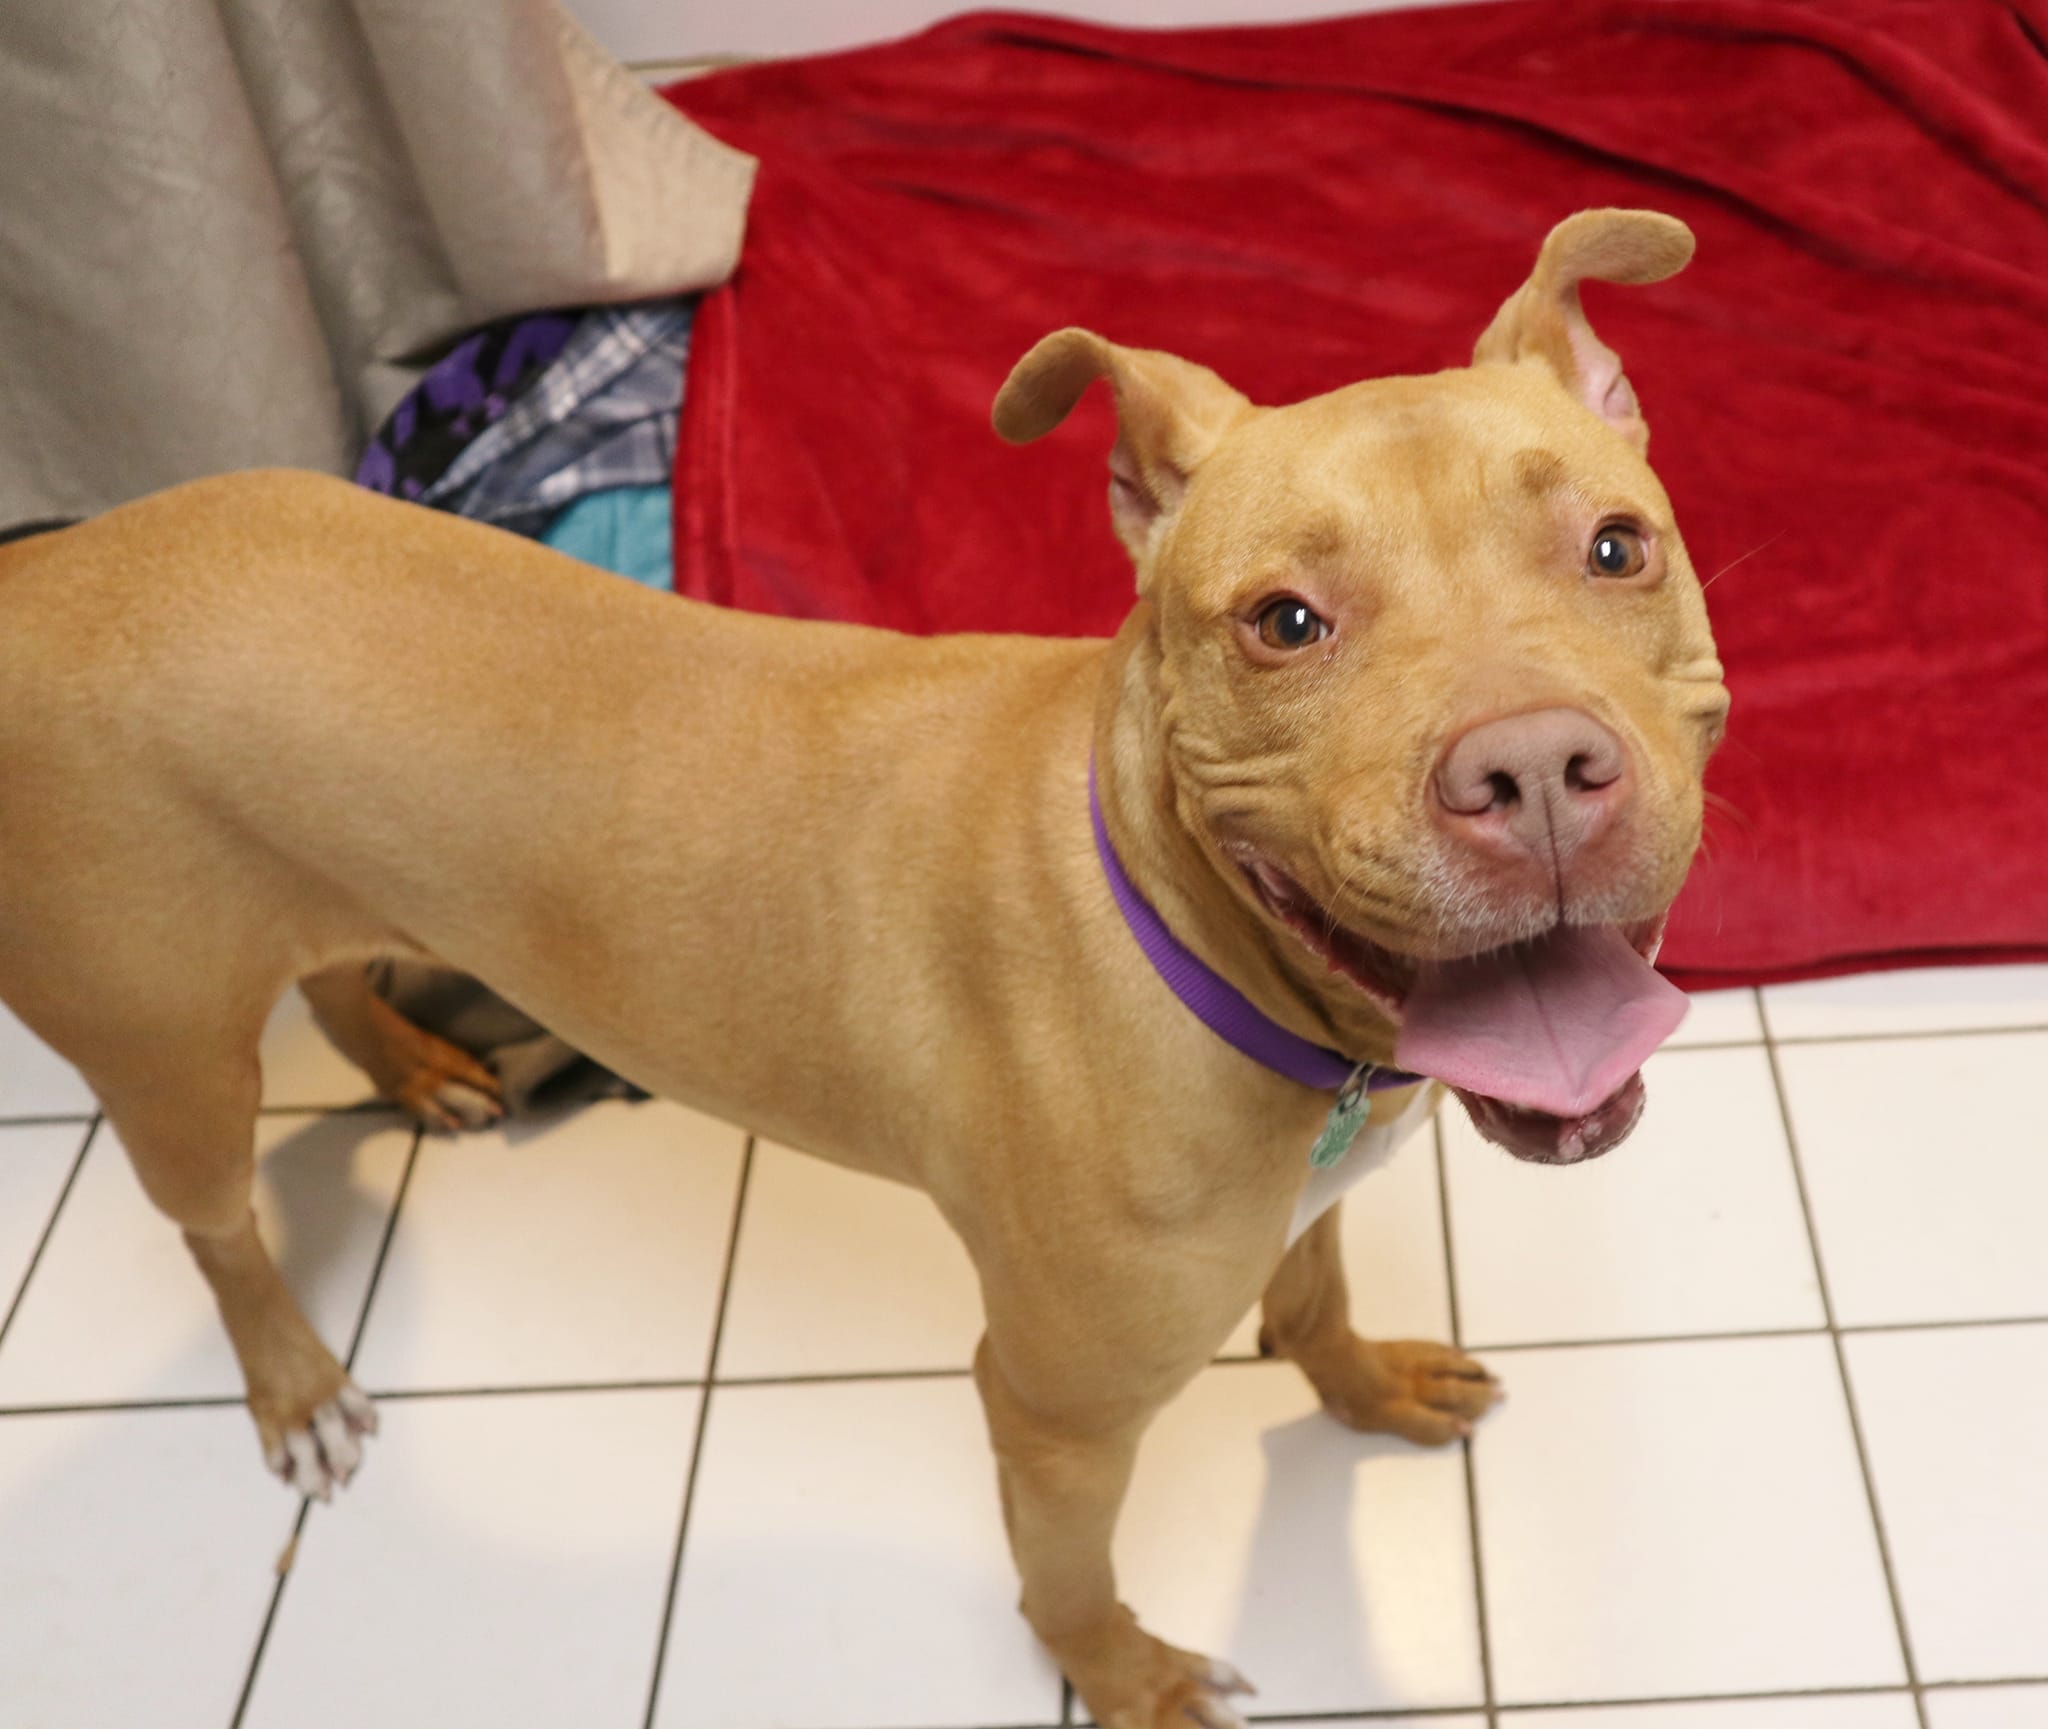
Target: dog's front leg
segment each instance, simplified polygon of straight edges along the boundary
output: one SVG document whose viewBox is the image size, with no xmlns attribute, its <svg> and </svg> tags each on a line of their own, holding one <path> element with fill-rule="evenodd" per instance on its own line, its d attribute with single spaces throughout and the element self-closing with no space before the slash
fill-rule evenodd
<svg viewBox="0 0 2048 1729">
<path fill-rule="evenodd" d="M 1022 1612 L 1103 1729 L 1244 1729 L 1228 1698 L 1252 1689 L 1229 1665 L 1167 1645 L 1143 1630 L 1117 1598 L 1110 1544 L 1142 1434 L 1172 1388 L 1147 1396 L 1094 1401 L 1081 1397 L 1022 1397 L 1003 1369 L 987 1337 L 976 1354 L 975 1372 L 996 1453 L 1003 1516 L 1023 1585 Z M 1188 1369 L 1191 1376 L 1205 1358 L 1198 1355 Z"/>
<path fill-rule="evenodd" d="M 1351 1329 L 1347 1286 L 1342 1265 L 1338 1205 L 1331 1205 L 1285 1254 L 1264 1295 L 1261 1352 L 1285 1357 L 1299 1364 L 1327 1409 L 1342 1422 L 1360 1431 L 1391 1432 L 1422 1445 L 1440 1445 L 1471 1434 L 1473 1423 L 1502 1397 L 1500 1385 L 1478 1361 L 1447 1345 L 1416 1341 L 1382 1342 L 1363 1339 Z"/>
</svg>

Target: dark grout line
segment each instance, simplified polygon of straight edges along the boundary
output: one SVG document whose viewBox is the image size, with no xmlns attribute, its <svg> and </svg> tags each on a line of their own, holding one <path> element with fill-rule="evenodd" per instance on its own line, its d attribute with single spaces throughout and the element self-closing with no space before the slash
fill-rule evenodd
<svg viewBox="0 0 2048 1729">
<path fill-rule="evenodd" d="M 1782 1048 L 1963 1039 L 2048 1033 L 2048 1021 L 1992 1024 L 1961 1027 L 1910 1028 L 1799 1034 L 1772 1034 L 1759 990 L 1752 990 L 1762 1031 L 1759 1035 L 1672 1044 L 1665 1047 L 1668 1054 L 1762 1048 L 1772 1045 Z M 311 1116 L 315 1115 L 402 1114 L 388 1101 L 372 1097 L 341 1102 L 266 1102 L 259 1107 L 258 1116 Z M 97 1120 L 97 1109 L 48 1113 L 0 1113 L 0 1128 L 90 1123 Z"/>
<path fill-rule="evenodd" d="M 0 1406 L 0 1420 L 17 1417 L 86 1414 L 124 1414 L 164 1410 L 213 1409 L 238 1409 L 247 1402 L 239 1395 L 197 1395 L 193 1396 L 169 1396 L 143 1399 L 28 1403 Z"/>
<path fill-rule="evenodd" d="M 604 1380 L 461 1384 L 411 1388 L 364 1388 L 377 1404 L 499 1397 L 543 1396 L 632 1391 L 735 1391 L 762 1388 L 968 1379 L 970 1368 L 827 1372 L 786 1376 L 720 1377 L 711 1383 L 697 1377 L 654 1377 Z M 1491 1356 L 1524 1352 L 1741 1342 L 1828 1336 L 1825 1327 L 1476 1344 L 1458 1341 L 1455 1317 L 1452 1336 L 1460 1348 Z M 245 1401 L 235 1393 L 0 1404 L 0 1420 L 18 1416 L 145 1412 L 153 1410 L 239 1408 Z M 1877 1323 L 1841 1326 L 1835 1329 L 1844 1339 L 1891 1334 L 1990 1328 L 2048 1326 L 2048 1315 L 1920 1322 Z M 1230 1354 L 1213 1359 L 1210 1368 L 1264 1367 L 1272 1361 L 1252 1354 Z"/>
<path fill-rule="evenodd" d="M 1829 1339 L 1832 1347 L 1896 1631 L 1918 1729 L 1929 1729 L 1927 1710 L 1867 1444 L 1834 1305 L 1778 1051 L 1766 1021 L 1766 1054 L 1808 1239 Z"/>
<path fill-rule="evenodd" d="M 515 1397 L 614 1392 L 702 1390 L 707 1384 L 700 1379 L 643 1378 L 531 1384 L 485 1384 L 431 1388 L 366 1390 L 377 1403 L 424 1402 L 451 1399 Z"/>
<path fill-rule="evenodd" d="M 1437 1184 L 1449 1320 L 1453 1345 L 1460 1350 L 1466 1349 L 1457 1287 L 1452 1212 L 1448 1182 L 1448 1165 L 1441 1108 L 1431 1113 L 1430 1125 Z"/>
<path fill-rule="evenodd" d="M 1489 1729 L 1498 1729 L 1499 1715 L 1487 1603 L 1483 1547 L 1472 1437 L 1467 1437 L 1459 1441 L 1469 1517 L 1479 1653 L 1484 1701 L 1485 1720 Z"/>
<path fill-rule="evenodd" d="M 261 1661 L 276 1619 L 284 1590 L 295 1564 L 297 1547 L 302 1537 L 312 1505 L 311 1497 L 303 1497 L 283 1554 L 293 1557 L 293 1564 L 284 1565 L 278 1573 L 275 1585 L 253 1648 L 251 1657 L 228 1729 L 241 1729 L 251 1700 Z"/>
<path fill-rule="evenodd" d="M 1920 1321 L 1916 1322 L 1884 1322 L 1855 1324 L 1838 1327 L 1837 1331 L 1846 1337 L 1876 1336 L 1886 1334 L 1970 1329 L 1975 1328 L 2035 1326 L 2048 1325 L 2048 1315 Z"/>
<path fill-rule="evenodd" d="M 1750 1049 L 1761 1049 L 1762 1041 L 1760 1037 L 1742 1037 L 1734 1038 L 1679 1042 L 1669 1042 L 1660 1048 L 1657 1054 L 1681 1056 L 1696 1052 L 1713 1052 Z"/>
<path fill-rule="evenodd" d="M 684 1487 L 673 1554 L 653 1656 L 643 1729 L 653 1729 L 679 1587 L 687 1534 L 703 1460 L 708 1424 L 717 1382 L 716 1371 L 728 1311 L 745 1208 L 756 1147 L 756 1138 L 748 1133 L 744 1142 L 722 1278 L 705 1369 L 707 1385 L 702 1395 Z"/>
<path fill-rule="evenodd" d="M 959 1367 L 923 1368 L 896 1370 L 827 1371 L 759 1376 L 714 1376 L 712 1384 L 721 1389 L 729 1389 L 899 1381 L 950 1380 L 972 1378 L 972 1365 Z M 1261 1360 L 1249 1356 L 1216 1361 L 1253 1362 Z"/>
<path fill-rule="evenodd" d="M 1472 1439 L 1468 1436 L 1459 1442 L 1468 1513 L 1473 1579 L 1475 1619 L 1482 1680 L 1485 1721 L 1489 1729 L 1498 1729 L 1498 1709 L 1491 1646 L 1480 1519 Z M 1453 1227 L 1441 1113 L 1432 1113 L 1430 1127 L 1437 1182 L 1447 1298 L 1453 1346 L 1463 1351 L 1463 1329 L 1457 1289 Z"/>
<path fill-rule="evenodd" d="M 1761 1329 L 1709 1331 L 1705 1332 L 1505 1342 L 1480 1342 L 1463 1348 L 1490 1355 L 1553 1350 L 1580 1350 L 1642 1346 L 1737 1342 L 1823 1336 L 1828 1332 L 1825 1326 L 1806 1326 Z"/>
<path fill-rule="evenodd" d="M 1924 1690 L 1930 1692 L 1964 1691 L 2027 1686 L 2048 1686 L 2048 1670 L 2037 1674 L 1990 1678 L 1956 1679 L 1923 1683 Z"/>
<path fill-rule="evenodd" d="M 2048 1314 L 1958 1318 L 1921 1321 L 1891 1321 L 1812 1326 L 1718 1330 L 1683 1333 L 1476 1343 L 1460 1347 L 1489 1355 L 1532 1351 L 1592 1349 L 1671 1344 L 1675 1345 L 1822 1337 L 1832 1332 L 1846 1339 L 1895 1333 L 1964 1330 L 2048 1325 Z"/>
<path fill-rule="evenodd" d="M 342 1365 L 351 1374 L 421 1149 L 422 1130 L 415 1127 L 371 1270 Z M 280 1567 L 261 1628 L 254 1644 L 229 1729 L 241 1729 L 260 1672 L 260 1668 L 294 1565 Z M 294 1561 L 313 1505 L 311 1497 L 304 1495 L 285 1551 Z"/>
<path fill-rule="evenodd" d="M 266 1103 L 258 1106 L 258 1118 L 285 1116 L 384 1116 L 397 1118 L 406 1122 L 408 1126 L 417 1126 L 398 1105 L 389 1100 L 373 1097 L 345 1103 L 324 1104 L 312 1103 Z"/>
<path fill-rule="evenodd" d="M 1754 1692 L 1711 1693 L 1614 1698 L 1578 1698 L 1514 1703 L 1506 1708 L 1509 1729 L 1519 1729 L 1525 1714 L 1567 1710 L 1599 1712 L 1647 1707 L 1843 1698 L 1885 1697 L 1905 1694 L 1906 1688 L 1894 1684 Z M 1379 1707 L 1363 1711 L 1339 1710 L 1278 1714 L 1250 1713 L 1250 1722 L 1273 1725 L 1366 1722 L 1387 1719 L 1425 1721 L 1471 1715 L 1475 1706 Z M 1532 1717 L 1526 1729 L 1542 1729 Z"/>
<path fill-rule="evenodd" d="M 1767 1034 L 1762 1042 L 1767 1046 L 1802 1048 L 1814 1046 L 1912 1042 L 1935 1040 L 1942 1041 L 2015 1035 L 2037 1035 L 2048 1031 L 2048 1023 L 2022 1023 L 2007 1025 L 1930 1029 L 1918 1031 L 1876 1031 L 1782 1036 Z"/>
<path fill-rule="evenodd" d="M 1053 1719 L 1031 1719 L 998 1724 L 972 1725 L 970 1729 L 1066 1729 Z M 809 1729 L 806 1725 L 786 1724 L 778 1720 L 775 1729 Z M 906 1729 L 920 1729 L 920 1726 L 911 1725 Z M 1193 1719 L 1188 1719 L 1189 1725 L 1193 1728 Z M 880 1729 L 889 1729 L 888 1725 Z"/>
<path fill-rule="evenodd" d="M 696 1379 L 644 1379 L 519 1385 L 481 1385 L 410 1389 L 363 1389 L 376 1404 L 501 1397 L 549 1396 L 630 1391 L 675 1391 L 704 1389 L 706 1383 Z M 246 1401 L 240 1394 L 179 1396 L 0 1405 L 0 1418 L 71 1414 L 113 1414 L 182 1409 L 229 1409 L 242 1407 Z"/>
<path fill-rule="evenodd" d="M 1599 1712 L 1670 1706 L 1893 1697 L 1909 1692 L 1898 1683 L 1816 1688 L 1636 1696 L 1621 1698 L 1565 1698 L 1515 1703 L 1503 1708 L 1508 1718 L 1508 1729 L 1519 1729 L 1525 1716 L 1531 1716 L 1526 1729 L 1542 1729 L 1530 1714 L 1567 1710 Z M 1471 1716 L 1480 1709 L 1474 1704 L 1398 1706 L 1277 1713 L 1247 1712 L 1251 1723 L 1276 1726 L 1382 1722 L 1427 1722 Z M 2014 1686 L 2042 1685 L 2048 1679 L 2037 1675 L 2007 1678 L 1928 1684 L 1931 1692 L 1962 1691 Z"/>
<path fill-rule="evenodd" d="M 1247 1720 L 1252 1723 L 1273 1725 L 1338 1723 L 1393 1721 L 1402 1724 L 1413 1722 L 1427 1723 L 1442 1719 L 1459 1719 L 1478 1714 L 1482 1708 L 1476 1704 L 1446 1706 L 1378 1707 L 1362 1710 L 1335 1710 L 1320 1712 L 1271 1713 L 1247 1712 Z"/>
<path fill-rule="evenodd" d="M 88 1119 L 69 1170 L 50 1209 L 4 1315 L 0 1317 L 0 1346 L 4 1346 L 7 1335 L 24 1300 L 41 1259 L 54 1232 L 83 1165 L 86 1156 L 98 1134 L 101 1118 L 95 1116 Z"/>
<path fill-rule="evenodd" d="M 1507 1729 L 1520 1729 L 1523 1715 L 1563 1710 L 1594 1711 L 1638 1709 L 1650 1707 L 1907 1696 L 1909 1689 L 1899 1683 L 1778 1690 L 1641 1696 L 1621 1698 L 1567 1698 L 1514 1703 L 1509 1709 L 1511 1721 Z M 1526 1729 L 1541 1729 L 1541 1725 L 1532 1718 Z M 2000 1685 L 2009 1683 L 1966 1683 L 1970 1686 Z"/>
<path fill-rule="evenodd" d="M 362 1303 L 343 1362 L 345 1369 L 352 1373 L 374 1299 L 398 1225 L 403 1205 L 415 1172 L 420 1153 L 423 1131 L 414 1127 L 411 1142 L 372 1266 Z"/>
</svg>

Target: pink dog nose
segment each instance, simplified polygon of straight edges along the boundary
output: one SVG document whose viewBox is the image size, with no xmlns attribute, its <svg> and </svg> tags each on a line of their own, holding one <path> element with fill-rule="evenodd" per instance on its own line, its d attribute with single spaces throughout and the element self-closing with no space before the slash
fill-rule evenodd
<svg viewBox="0 0 2048 1729">
<path fill-rule="evenodd" d="M 1590 715 L 1577 709 L 1553 708 L 1481 723 L 1454 740 L 1438 765 L 1433 784 L 1441 815 L 1460 838 L 1493 851 L 1524 852 L 1564 864 L 1604 830 L 1628 801 L 1631 790 L 1628 754 L 1618 739 Z"/>
</svg>

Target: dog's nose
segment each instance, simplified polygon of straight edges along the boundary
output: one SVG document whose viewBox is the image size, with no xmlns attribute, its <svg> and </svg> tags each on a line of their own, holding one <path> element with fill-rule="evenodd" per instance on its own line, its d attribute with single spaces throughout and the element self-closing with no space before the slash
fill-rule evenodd
<svg viewBox="0 0 2048 1729">
<path fill-rule="evenodd" d="M 1484 722 L 1465 731 L 1444 751 L 1433 780 L 1439 815 L 1460 839 L 1488 851 L 1533 854 L 1562 866 L 1613 822 L 1630 799 L 1632 784 L 1628 754 L 1618 738 L 1592 716 L 1575 708 L 1552 708 Z"/>
</svg>

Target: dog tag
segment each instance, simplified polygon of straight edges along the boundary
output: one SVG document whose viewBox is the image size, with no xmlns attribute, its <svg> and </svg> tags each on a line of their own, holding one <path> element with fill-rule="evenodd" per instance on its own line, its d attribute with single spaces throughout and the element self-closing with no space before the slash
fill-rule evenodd
<svg viewBox="0 0 2048 1729">
<path fill-rule="evenodd" d="M 1371 1099 L 1366 1087 L 1374 1065 L 1362 1063 L 1355 1068 L 1340 1090 L 1323 1127 L 1311 1149 L 1309 1162 L 1314 1169 L 1326 1169 L 1336 1165 L 1350 1152 L 1357 1135 L 1370 1115 Z"/>
</svg>

